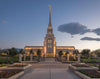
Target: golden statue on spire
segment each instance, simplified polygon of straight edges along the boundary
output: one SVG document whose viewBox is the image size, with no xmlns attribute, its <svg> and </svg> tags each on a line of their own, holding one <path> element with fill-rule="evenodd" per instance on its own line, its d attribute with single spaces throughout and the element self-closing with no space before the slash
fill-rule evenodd
<svg viewBox="0 0 100 79">
<path fill-rule="evenodd" d="M 49 8 L 51 12 L 51 5 L 49 5 Z"/>
</svg>

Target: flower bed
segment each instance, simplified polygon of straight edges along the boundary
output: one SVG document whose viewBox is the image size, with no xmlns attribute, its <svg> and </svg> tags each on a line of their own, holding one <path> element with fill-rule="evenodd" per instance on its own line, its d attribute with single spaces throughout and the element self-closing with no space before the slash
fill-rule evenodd
<svg viewBox="0 0 100 79">
<path fill-rule="evenodd" d="M 72 64 L 74 65 L 70 65 L 69 68 L 69 69 L 73 71 L 80 70 L 98 70 L 98 67 L 93 67 L 86 64 Z"/>
<path fill-rule="evenodd" d="M 100 78 L 100 72 L 99 72 L 95 70 L 87 70 L 89 71 L 85 70 L 80 70 L 79 72 L 91 78 Z"/>
<path fill-rule="evenodd" d="M 91 67 L 89 65 L 85 64 L 75 64 L 71 66 L 80 67 Z"/>
<path fill-rule="evenodd" d="M 23 64 L 15 64 L 7 67 L 24 67 L 28 65 Z"/>
<path fill-rule="evenodd" d="M 0 64 L 0 67 L 4 67 L 8 65 L 5 64 Z"/>
<path fill-rule="evenodd" d="M 0 71 L 0 78 L 8 78 L 22 71 L 20 70 L 3 70 L 5 71 Z"/>
</svg>

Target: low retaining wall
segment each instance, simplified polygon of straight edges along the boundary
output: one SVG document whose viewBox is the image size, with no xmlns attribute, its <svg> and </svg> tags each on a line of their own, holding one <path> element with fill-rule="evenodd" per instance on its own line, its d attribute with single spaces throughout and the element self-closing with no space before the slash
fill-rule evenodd
<svg viewBox="0 0 100 79">
<path fill-rule="evenodd" d="M 16 79 L 21 76 L 25 73 L 32 69 L 32 65 L 28 64 L 27 66 L 23 67 L 6 67 L 0 68 L 0 70 L 4 71 L 7 70 L 22 70 L 22 71 L 8 78 L 0 78 L 1 79 Z"/>
<path fill-rule="evenodd" d="M 84 70 L 98 70 L 98 67 L 91 67 L 93 66 L 87 67 L 77 67 L 70 65 L 69 68 L 70 69 L 73 71 Z"/>
<path fill-rule="evenodd" d="M 77 71 L 75 71 L 75 74 L 82 78 L 83 79 L 100 79 L 100 78 L 91 78 L 86 75 L 83 74 Z"/>
</svg>

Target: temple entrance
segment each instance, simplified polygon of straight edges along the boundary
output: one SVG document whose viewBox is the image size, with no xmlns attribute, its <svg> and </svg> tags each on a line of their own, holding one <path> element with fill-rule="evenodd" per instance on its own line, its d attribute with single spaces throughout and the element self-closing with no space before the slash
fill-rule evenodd
<svg viewBox="0 0 100 79">
<path fill-rule="evenodd" d="M 53 53 L 49 52 L 51 53 L 46 53 L 46 57 L 53 57 Z"/>
<path fill-rule="evenodd" d="M 45 60 L 45 62 L 55 62 L 55 57 L 46 57 Z"/>
</svg>

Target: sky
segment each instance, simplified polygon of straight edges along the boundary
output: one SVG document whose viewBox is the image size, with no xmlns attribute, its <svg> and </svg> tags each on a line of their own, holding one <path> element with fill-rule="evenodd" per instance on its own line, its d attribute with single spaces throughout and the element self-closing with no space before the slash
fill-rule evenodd
<svg viewBox="0 0 100 79">
<path fill-rule="evenodd" d="M 49 9 L 48 5 L 51 5 L 51 18 L 52 22 L 53 32 L 56 38 L 57 46 L 75 46 L 76 49 L 92 49 L 90 50 L 100 49 L 100 0 L 0 0 L 0 48 L 9 48 L 14 47 L 19 48 L 23 48 L 26 46 L 43 46 L 44 37 L 46 36 L 48 24 L 49 22 Z"/>
</svg>

